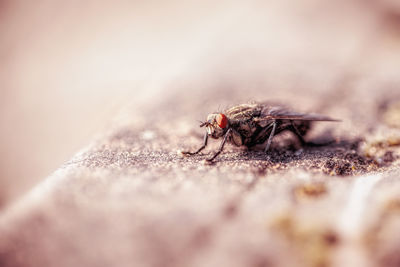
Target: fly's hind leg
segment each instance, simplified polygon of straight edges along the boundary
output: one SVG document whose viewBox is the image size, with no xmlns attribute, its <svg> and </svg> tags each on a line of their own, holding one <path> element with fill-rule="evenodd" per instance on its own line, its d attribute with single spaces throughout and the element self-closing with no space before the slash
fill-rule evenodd
<svg viewBox="0 0 400 267">
<path fill-rule="evenodd" d="M 302 145 L 303 146 L 309 146 L 313 147 L 324 146 L 331 144 L 335 142 L 334 140 L 322 143 L 307 142 L 304 138 L 300 131 L 299 130 L 296 126 L 293 121 L 291 121 L 291 125 L 292 131 L 298 138 Z"/>
<path fill-rule="evenodd" d="M 207 145 L 208 140 L 208 136 L 207 131 L 204 136 L 204 139 L 203 144 L 197 151 L 193 152 L 185 151 L 180 152 L 185 155 L 193 155 L 197 154 L 204 149 Z"/>
<path fill-rule="evenodd" d="M 266 146 L 264 150 L 265 154 L 269 149 L 271 144 L 274 136 L 275 135 L 276 125 L 276 121 L 273 121 L 272 126 L 272 128 L 269 138 L 268 138 Z"/>
<path fill-rule="evenodd" d="M 230 127 L 225 134 L 224 138 L 223 139 L 217 152 L 210 158 L 206 159 L 206 161 L 210 162 L 214 160 L 223 150 L 225 144 L 229 135 L 230 135 L 232 130 Z"/>
</svg>

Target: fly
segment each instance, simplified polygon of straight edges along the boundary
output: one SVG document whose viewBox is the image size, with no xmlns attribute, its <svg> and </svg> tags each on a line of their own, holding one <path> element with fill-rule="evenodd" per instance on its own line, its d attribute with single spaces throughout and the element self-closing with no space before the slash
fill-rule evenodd
<svg viewBox="0 0 400 267">
<path fill-rule="evenodd" d="M 274 105 L 267 103 L 253 103 L 251 104 L 242 104 L 228 109 L 222 113 L 213 113 L 209 114 L 206 121 L 201 123 L 200 127 L 206 127 L 203 144 L 199 149 L 194 152 L 184 151 L 183 155 L 193 155 L 197 154 L 207 146 L 208 138 L 210 137 L 215 139 L 222 138 L 219 148 L 211 158 L 205 160 L 209 162 L 213 161 L 223 150 L 224 146 L 227 141 L 237 146 L 243 146 L 252 147 L 265 143 L 264 152 L 268 151 L 272 142 L 274 137 L 284 131 L 289 131 L 295 134 L 303 145 L 313 145 L 313 143 L 306 142 L 303 137 L 305 136 L 314 121 L 338 121 L 327 116 L 295 112 L 283 106 Z"/>
</svg>

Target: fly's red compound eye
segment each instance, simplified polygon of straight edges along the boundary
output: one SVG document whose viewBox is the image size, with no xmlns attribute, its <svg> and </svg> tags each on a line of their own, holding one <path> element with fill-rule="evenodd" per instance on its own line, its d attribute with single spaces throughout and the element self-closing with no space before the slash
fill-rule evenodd
<svg viewBox="0 0 400 267">
<path fill-rule="evenodd" d="M 216 121 L 219 127 L 221 128 L 225 128 L 227 126 L 228 120 L 226 116 L 223 114 L 221 113 L 216 116 Z"/>
</svg>

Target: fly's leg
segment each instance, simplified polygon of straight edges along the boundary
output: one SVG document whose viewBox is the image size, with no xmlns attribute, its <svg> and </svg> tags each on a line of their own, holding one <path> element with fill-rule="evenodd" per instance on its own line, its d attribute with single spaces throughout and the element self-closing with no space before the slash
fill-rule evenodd
<svg viewBox="0 0 400 267">
<path fill-rule="evenodd" d="M 228 137 L 231 133 L 232 129 L 230 127 L 225 134 L 225 135 L 222 141 L 218 150 L 211 158 L 207 159 L 205 160 L 209 162 L 210 162 L 214 160 L 223 150 L 223 149 Z"/>
<path fill-rule="evenodd" d="M 292 120 L 291 123 L 292 132 L 296 135 L 303 146 L 307 145 L 307 141 L 304 140 L 303 136 L 300 132 Z"/>
<path fill-rule="evenodd" d="M 207 131 L 204 136 L 204 139 L 203 144 L 197 151 L 193 152 L 185 151 L 181 152 L 182 154 L 187 155 L 193 155 L 197 154 L 204 149 L 207 145 L 208 140 L 208 136 Z"/>
<path fill-rule="evenodd" d="M 303 146 L 309 146 L 313 147 L 324 146 L 331 144 L 335 142 L 334 140 L 323 143 L 319 143 L 307 142 L 304 138 L 303 136 L 295 125 L 293 121 L 291 121 L 292 131 L 298 138 Z"/>
<path fill-rule="evenodd" d="M 272 128 L 269 138 L 268 138 L 266 146 L 264 150 L 265 154 L 268 151 L 273 139 L 274 135 L 275 135 L 276 125 L 276 121 L 273 121 L 272 124 Z"/>
</svg>

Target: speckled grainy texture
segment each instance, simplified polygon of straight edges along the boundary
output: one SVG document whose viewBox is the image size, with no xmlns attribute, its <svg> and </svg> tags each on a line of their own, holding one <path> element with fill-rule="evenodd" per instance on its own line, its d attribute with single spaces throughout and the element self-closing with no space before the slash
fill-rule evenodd
<svg viewBox="0 0 400 267">
<path fill-rule="evenodd" d="M 232 66 L 217 67 L 196 76 L 181 77 L 166 85 L 168 92 L 140 106 L 128 107 L 117 117 L 109 129 L 20 200 L 3 210 L 0 216 L 0 266 L 199 266 L 400 266 L 400 130 L 396 121 L 400 96 L 400 61 L 390 55 L 400 52 L 400 41 L 398 37 L 373 47 L 366 44 L 364 54 L 345 66 L 334 55 L 311 66 L 296 61 L 291 69 L 277 70 L 277 76 L 259 74 L 268 72 L 268 68 L 248 71 L 239 76 L 226 74 Z M 276 138 L 268 154 L 228 145 L 212 166 L 202 162 L 217 147 L 219 142 L 211 140 L 208 148 L 200 155 L 185 158 L 179 151 L 199 148 L 204 129 L 199 129 L 197 120 L 203 120 L 210 112 L 239 103 L 254 100 L 278 100 L 301 111 L 314 111 L 340 119 L 341 123 L 319 122 L 306 139 L 316 141 L 336 140 L 333 144 L 321 147 L 302 147 L 290 134 Z M 389 56 L 381 51 L 392 51 Z"/>
<path fill-rule="evenodd" d="M 217 103 L 201 104 L 207 96 L 191 106 L 185 104 L 188 100 L 172 97 L 156 103 L 157 108 L 150 107 L 127 111 L 123 115 L 132 119 L 117 118 L 110 131 L 63 166 L 25 198 L 5 212 L 2 218 L 0 246 L 2 266 L 116 266 L 236 266 L 342 266 L 343 261 L 396 265 L 399 238 L 393 234 L 398 232 L 398 193 L 400 181 L 398 145 L 379 146 L 380 150 L 391 151 L 392 157 L 378 160 L 364 155 L 361 146 L 368 135 L 348 135 L 354 125 L 352 119 L 344 116 L 353 106 L 346 103 L 362 99 L 354 89 L 344 102 L 336 104 L 323 112 L 342 119 L 342 123 L 323 123 L 310 135 L 317 139 L 337 138 L 337 143 L 322 147 L 301 147 L 291 135 L 276 139 L 268 156 L 259 151 L 253 151 L 228 145 L 212 166 L 202 163 L 207 153 L 216 149 L 218 142 L 212 142 L 206 152 L 197 156 L 183 157 L 178 150 L 198 147 L 201 143 L 202 129 L 197 128 L 196 117 L 213 110 Z M 371 179 L 371 175 L 379 179 L 373 189 L 362 189 Z M 371 125 L 370 135 L 384 125 Z M 174 109 L 162 112 L 175 99 Z M 324 100 L 308 98 L 316 103 Z M 362 116 L 354 110 L 353 117 Z M 354 217 L 352 212 L 357 213 L 361 217 Z M 374 116 L 374 108 L 368 111 Z M 232 97 L 237 92 L 231 89 Z M 288 100 L 293 99 L 288 91 Z M 264 93 L 258 90 L 254 95 Z"/>
</svg>

